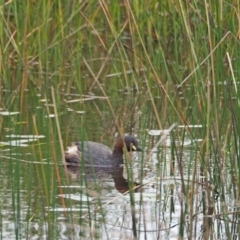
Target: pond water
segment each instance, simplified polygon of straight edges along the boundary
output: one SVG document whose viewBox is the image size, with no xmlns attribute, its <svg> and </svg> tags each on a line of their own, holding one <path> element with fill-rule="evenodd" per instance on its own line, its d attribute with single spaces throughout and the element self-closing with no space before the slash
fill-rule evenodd
<svg viewBox="0 0 240 240">
<path fill-rule="evenodd" d="M 211 181 L 207 185 L 201 174 L 201 170 L 198 158 L 198 148 L 202 141 L 201 134 L 192 141 L 184 126 L 177 126 L 171 131 L 164 131 L 154 130 L 156 125 L 147 109 L 148 102 L 141 108 L 143 102 L 141 94 L 127 94 L 120 92 L 115 99 L 111 99 L 111 107 L 116 114 L 112 116 L 107 99 L 93 96 L 65 95 L 62 90 L 54 93 L 57 100 L 57 113 L 51 98 L 33 88 L 26 92 L 23 98 L 19 95 L 15 104 L 8 109 L 1 109 L 0 114 L 2 128 L 1 141 L 1 200 L 1 239 L 134 239 L 134 235 L 138 239 L 178 239 L 181 232 L 187 237 L 191 231 L 191 238 L 198 238 L 210 233 L 213 238 L 224 238 L 225 230 L 221 228 L 222 221 L 221 216 L 213 217 L 212 214 L 223 208 L 225 204 L 219 196 L 218 190 L 211 189 Z M 119 135 L 119 128 L 126 134 L 133 134 L 139 138 L 143 151 L 139 153 L 131 153 L 125 156 L 126 160 L 124 165 L 113 168 L 96 168 L 84 166 L 74 166 L 64 169 L 62 152 L 74 141 L 86 139 L 103 143 L 111 148 Z M 214 209 L 213 213 L 204 203 L 206 194 L 210 194 L 211 201 Z M 227 200 L 233 212 L 236 205 L 230 191 Z M 201 132 L 202 125 L 192 125 L 192 131 Z M 230 176 L 226 171 L 226 182 Z M 207 217 L 206 210 L 211 216 Z M 235 222 L 234 216 L 230 221 Z M 20 101 L 24 103 L 19 106 Z M 159 143 L 162 133 L 163 137 Z"/>
<path fill-rule="evenodd" d="M 54 1 L 2 1 L 0 5 L 1 22 L 0 47 L 0 184 L 1 188 L 0 221 L 0 239 L 152 239 L 240 239 L 239 209 L 240 167 L 239 145 L 240 141 L 239 60 L 239 1 L 147 1 L 93 1 Z M 127 134 L 133 135 L 138 138 L 143 151 L 124 155 L 124 165 L 111 168 L 95 168 L 83 164 L 74 167 L 66 166 L 64 153 L 73 141 L 92 141 L 104 144 L 112 149 L 118 137 Z"/>
</svg>

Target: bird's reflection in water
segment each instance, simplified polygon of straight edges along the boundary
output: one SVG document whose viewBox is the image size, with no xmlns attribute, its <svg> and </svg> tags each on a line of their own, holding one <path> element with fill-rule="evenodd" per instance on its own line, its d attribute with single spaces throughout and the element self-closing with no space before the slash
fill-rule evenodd
<svg viewBox="0 0 240 240">
<path fill-rule="evenodd" d="M 100 183 L 104 183 L 104 180 L 108 179 L 106 180 L 112 179 L 114 183 L 115 188 L 121 193 L 125 193 L 129 191 L 131 186 L 134 192 L 140 192 L 141 188 L 141 187 L 138 183 L 134 182 L 130 182 L 125 178 L 123 174 L 124 172 L 124 167 L 122 166 L 107 166 L 109 167 L 104 166 L 100 167 L 101 166 L 81 166 L 78 164 L 67 164 L 66 167 L 67 171 L 70 175 L 72 179 L 78 179 L 83 178 L 89 182 L 93 181 L 96 183 L 97 181 L 100 185 Z"/>
</svg>

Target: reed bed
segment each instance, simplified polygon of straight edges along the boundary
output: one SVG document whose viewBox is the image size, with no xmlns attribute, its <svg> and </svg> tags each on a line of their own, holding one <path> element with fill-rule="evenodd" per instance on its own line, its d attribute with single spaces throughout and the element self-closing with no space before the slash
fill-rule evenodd
<svg viewBox="0 0 240 240">
<path fill-rule="evenodd" d="M 239 20 L 240 6 L 238 1 L 156 1 L 56 1 L 10 1 L 0 3 L 1 26 L 0 31 L 0 80 L 2 92 L 0 97 L 1 107 L 1 155 L 2 183 L 1 225 L 6 226 L 5 216 L 11 212 L 9 222 L 15 223 L 12 231 L 2 231 L 1 238 L 27 239 L 39 234 L 44 239 L 57 239 L 64 235 L 72 239 L 111 239 L 113 234 L 109 229 L 108 212 L 114 212 L 111 200 L 106 203 L 101 196 L 103 192 L 96 172 L 93 183 L 94 193 L 90 191 L 89 179 L 84 177 L 73 183 L 64 169 L 64 151 L 71 141 L 92 139 L 110 146 L 117 135 L 137 134 L 144 149 L 138 165 L 130 161 L 125 162 L 125 173 L 129 186 L 129 204 L 125 205 L 129 218 L 121 214 L 122 222 L 132 223 L 119 226 L 117 235 L 121 240 L 121 231 L 126 232 L 126 239 L 166 239 L 172 237 L 179 239 L 194 239 L 198 237 L 205 239 L 239 239 L 239 213 L 238 209 L 240 180 L 239 139 L 240 131 L 238 123 L 240 118 L 239 87 L 239 41 L 240 27 Z M 33 143 L 28 139 L 28 146 L 21 148 L 11 142 L 6 146 L 6 139 L 10 134 L 20 135 L 45 135 L 44 140 L 39 138 Z M 77 204 L 65 196 L 72 193 L 71 185 L 86 186 L 89 191 L 80 190 L 81 198 Z M 164 141 L 156 147 L 160 138 L 158 133 L 151 137 L 148 130 L 165 130 L 175 126 L 167 135 L 165 140 L 171 143 L 166 146 Z M 145 202 L 146 192 L 154 195 L 154 203 L 147 206 Z M 136 181 L 143 187 L 138 200 L 134 185 Z M 155 218 L 150 220 L 148 209 L 150 205 Z M 61 232 L 61 226 L 67 226 L 65 233 Z M 148 229 L 150 223 L 154 225 L 154 231 Z M 95 209 L 91 204 L 94 195 Z M 41 226 L 35 227 L 37 221 L 41 222 Z M 79 210 L 76 215 L 75 208 Z"/>
</svg>

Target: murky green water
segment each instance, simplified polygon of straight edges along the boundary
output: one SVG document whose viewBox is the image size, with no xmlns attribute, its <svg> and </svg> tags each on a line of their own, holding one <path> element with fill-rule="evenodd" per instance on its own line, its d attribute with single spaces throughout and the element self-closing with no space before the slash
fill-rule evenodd
<svg viewBox="0 0 240 240">
<path fill-rule="evenodd" d="M 240 112 L 239 91 L 239 18 L 237 2 L 217 1 L 153 1 L 148 2 L 126 1 L 77 1 L 6 1 L 0 5 L 0 15 L 3 20 L 0 29 L 0 131 L 0 184 L 1 188 L 0 221 L 0 239 L 178 239 L 240 239 L 239 218 L 239 188 L 240 184 L 239 125 Z M 138 138 L 143 151 L 125 155 L 125 165 L 112 168 L 95 168 L 83 165 L 66 168 L 64 164 L 64 152 L 71 142 L 89 140 L 105 144 L 112 149 L 118 135 L 131 134 Z"/>
<path fill-rule="evenodd" d="M 194 144 L 187 136 L 182 141 L 175 139 L 174 143 L 179 146 L 179 152 L 172 153 L 171 148 L 174 140 L 168 136 L 157 148 L 152 148 L 159 138 L 157 131 L 148 132 L 141 128 L 143 118 L 141 112 L 141 95 L 130 94 L 126 95 L 120 92 L 115 99 L 110 97 L 113 108 L 125 132 L 137 135 L 144 149 L 142 153 L 133 154 L 125 167 L 111 168 L 103 168 L 69 167 L 67 172 L 64 171 L 56 118 L 50 99 L 29 89 L 24 96 L 22 108 L 19 109 L 17 102 L 8 109 L 1 109 L 0 117 L 2 125 L 1 144 L 1 183 L 2 187 L 1 196 L 1 229 L 2 239 L 32 239 L 59 239 L 132 239 L 135 233 L 139 239 L 166 239 L 177 239 L 179 232 L 179 219 L 182 215 L 182 211 L 188 206 L 188 199 L 182 195 L 183 178 L 186 186 L 191 187 L 192 181 L 199 181 L 194 190 L 194 204 L 198 211 L 193 220 L 194 231 L 197 237 L 203 235 L 204 218 L 202 213 L 203 209 L 201 202 L 205 187 L 201 182 L 200 169 L 193 151 L 194 145 L 201 143 L 202 139 L 196 139 Z M 116 120 L 111 114 L 106 103 L 106 99 L 91 98 L 85 101 L 79 101 L 84 97 L 76 95 L 71 96 L 56 92 L 56 98 L 63 98 L 58 106 L 58 117 L 64 149 L 72 142 L 82 138 L 103 143 L 112 148 L 117 135 Z M 223 203 L 216 192 L 212 192 L 215 207 L 220 208 Z M 182 132 L 184 128 L 180 126 L 174 130 L 176 135 Z M 136 187 L 132 194 L 126 193 L 130 186 Z M 183 172 L 180 171 L 178 158 L 181 158 Z M 193 179 L 192 173 L 196 166 L 197 176 Z M 186 225 L 190 226 L 188 215 L 185 215 Z M 216 229 L 222 220 L 215 219 Z M 200 131 L 201 126 L 196 126 L 195 131 Z"/>
<path fill-rule="evenodd" d="M 131 219 L 131 209 L 128 195 L 121 195 L 128 190 L 127 176 L 123 177 L 123 168 L 115 170 L 102 169 L 94 171 L 85 169 L 71 169 L 66 173 L 63 168 L 59 137 L 56 125 L 56 116 L 53 109 L 51 98 L 39 93 L 34 89 L 28 89 L 20 101 L 20 93 L 17 93 L 14 103 L 9 109 L 1 109 L 0 116 L 2 125 L 1 144 L 1 166 L 2 172 L 1 176 L 2 194 L 1 198 L 2 214 L 2 238 L 15 239 L 17 235 L 21 239 L 48 238 L 50 236 L 54 239 L 79 239 L 79 236 L 87 239 L 91 236 L 95 236 L 101 239 L 119 235 L 132 236 Z M 69 146 L 72 141 L 87 139 L 105 144 L 112 148 L 118 132 L 116 127 L 115 118 L 111 114 L 105 99 L 89 96 L 82 96 L 75 94 L 66 95 L 61 91 L 56 93 L 56 98 L 63 98 L 58 108 L 58 116 L 63 144 L 65 149 Z M 137 102 L 139 97 L 132 94 L 127 95 L 120 93 L 115 101 L 111 100 L 114 105 L 114 111 L 124 115 L 123 119 L 119 118 L 126 132 L 140 135 L 140 119 L 138 115 L 139 108 Z M 135 167 L 136 175 L 139 171 L 138 159 L 142 156 L 135 156 Z M 127 101 L 125 105 L 121 103 L 123 99 Z M 19 107 L 21 101 L 25 102 Z M 129 117 L 129 121 L 124 120 Z"/>
</svg>

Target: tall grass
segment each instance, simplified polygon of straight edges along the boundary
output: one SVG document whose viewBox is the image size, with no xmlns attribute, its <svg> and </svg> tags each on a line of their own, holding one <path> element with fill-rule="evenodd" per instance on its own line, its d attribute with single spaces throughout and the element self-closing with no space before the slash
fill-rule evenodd
<svg viewBox="0 0 240 240">
<path fill-rule="evenodd" d="M 62 195 L 65 176 L 61 163 L 64 147 L 72 141 L 78 140 L 83 130 L 87 132 L 89 139 L 109 144 L 117 133 L 136 133 L 143 139 L 148 149 L 155 145 L 156 140 L 146 136 L 146 130 L 167 128 L 174 123 L 186 125 L 185 131 L 173 131 L 171 135 L 172 141 L 170 159 L 170 163 L 163 157 L 159 158 L 156 175 L 163 178 L 164 174 L 163 169 L 170 167 L 172 176 L 179 172 L 181 183 L 179 198 L 182 213 L 179 217 L 179 237 L 193 239 L 196 233 L 197 219 L 201 214 L 205 220 L 202 235 L 206 239 L 222 231 L 229 239 L 239 230 L 232 222 L 237 223 L 238 211 L 230 211 L 227 207 L 230 203 L 231 195 L 237 203 L 239 196 L 240 175 L 239 150 L 239 80 L 239 6 L 238 1 L 127 1 L 53 1 L 8 1 L 0 4 L 0 13 L 2 21 L 0 28 L 0 76 L 3 93 L 0 98 L 2 109 L 21 112 L 15 122 L 1 118 L 2 142 L 6 130 L 28 134 L 39 134 L 44 131 L 47 140 L 43 147 L 40 143 L 32 146 L 33 160 L 45 159 L 44 154 L 54 162 L 54 171 L 50 171 L 44 164 L 36 167 L 37 180 L 36 189 L 41 188 L 42 210 L 41 217 L 45 218 L 45 205 L 54 207 L 59 205 L 66 209 L 65 199 L 57 202 L 53 194 L 55 188 Z M 21 212 L 20 185 L 13 183 L 21 178 L 22 170 L 20 164 L 11 164 L 7 173 L 11 175 L 12 207 L 16 220 Z M 223 224 L 225 230 L 213 226 L 214 221 L 207 216 L 214 213 L 221 214 L 216 221 Z M 189 156 L 189 161 L 185 162 L 184 154 L 186 149 L 183 143 L 189 139 L 192 143 Z M 53 213 L 47 220 L 52 227 L 49 238 L 55 236 L 53 222 L 58 221 Z M 155 193 L 163 194 L 162 179 Z M 190 124 L 202 124 L 200 130 L 189 128 Z M 130 191 L 132 211 L 135 205 L 134 193 Z M 15 238 L 21 238 L 20 229 L 16 227 Z M 134 237 L 139 239 L 138 226 L 134 230 Z M 133 181 L 132 172 L 128 171 L 129 182 Z M 52 119 L 44 117 L 54 113 L 56 118 Z M 159 213 L 157 222 L 161 222 L 163 216 Z M 65 213 L 74 222 L 71 212 Z M 140 171 L 143 178 L 144 162 Z M 46 105 L 38 101 L 47 99 Z M 216 203 L 216 191 L 220 194 Z M 29 216 L 36 214 L 29 210 Z M 28 191 L 33 191 L 29 184 Z M 88 100 L 94 97 L 99 100 Z M 104 220 L 104 209 L 101 213 Z M 28 101 L 30 96 L 34 101 Z M 38 93 L 39 99 L 34 98 Z M 162 230 L 159 223 L 158 230 Z M 37 110 L 40 104 L 41 111 Z M 155 236 L 160 239 L 160 235 Z"/>
</svg>

